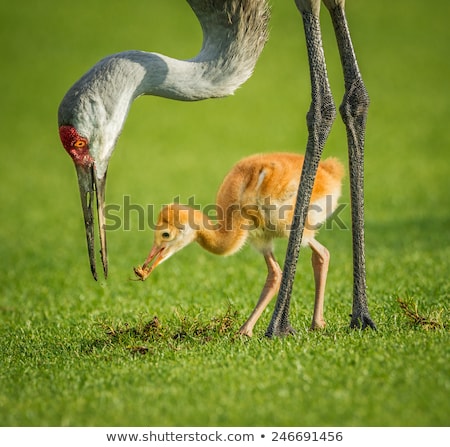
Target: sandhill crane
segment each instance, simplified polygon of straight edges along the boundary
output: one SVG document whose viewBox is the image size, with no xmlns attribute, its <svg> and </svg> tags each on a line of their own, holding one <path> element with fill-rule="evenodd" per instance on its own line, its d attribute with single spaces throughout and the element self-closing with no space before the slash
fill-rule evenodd
<svg viewBox="0 0 450 447">
<path fill-rule="evenodd" d="M 254 67 L 267 39 L 268 7 L 265 0 L 187 0 L 199 20 L 203 33 L 203 44 L 198 56 L 185 61 L 174 59 L 161 54 L 138 51 L 128 51 L 108 56 L 97 63 L 72 86 L 64 97 L 59 107 L 58 116 L 60 138 L 64 147 L 74 161 L 77 173 L 85 224 L 88 250 L 92 274 L 97 280 L 94 243 L 94 218 L 92 210 L 93 195 L 97 195 L 101 256 L 105 278 L 108 274 L 104 208 L 106 175 L 109 161 L 133 100 L 142 95 L 154 95 L 182 101 L 193 101 L 230 95 L 251 76 Z"/>
<path fill-rule="evenodd" d="M 193 101 L 230 95 L 250 76 L 267 39 L 268 6 L 266 0 L 187 0 L 199 20 L 203 33 L 203 43 L 200 53 L 191 60 L 181 61 L 156 53 L 129 51 L 106 57 L 95 65 L 72 86 L 63 98 L 58 111 L 59 134 L 64 147 L 74 161 L 77 174 L 86 231 L 87 244 L 92 275 L 97 279 L 94 243 L 94 216 L 92 210 L 94 195 L 97 201 L 101 259 L 105 278 L 108 271 L 104 211 L 106 175 L 108 164 L 132 102 L 140 95 L 156 95 L 178 100 Z M 319 16 L 320 0 L 294 0 L 303 18 L 311 77 L 312 101 L 307 117 L 309 134 L 305 157 L 280 290 L 272 319 L 267 332 L 267 336 L 280 335 L 293 332 L 289 319 L 290 299 L 295 271 L 314 181 L 324 145 L 335 116 L 335 108 L 328 81 L 322 46 Z M 349 153 L 352 214 L 354 286 L 351 327 L 375 327 L 369 314 L 366 296 L 364 241 L 363 160 L 366 118 L 369 99 L 359 71 L 351 40 L 344 9 L 344 0 L 324 0 L 334 25 L 344 73 L 345 93 L 340 110 L 347 129 Z"/>
<path fill-rule="evenodd" d="M 243 335 L 252 336 L 254 325 L 280 286 L 281 278 L 281 270 L 274 256 L 273 249 L 273 239 L 277 237 L 288 237 L 304 158 L 299 154 L 276 153 L 247 157 L 236 164 L 226 176 L 217 194 L 215 220 L 211 219 L 199 210 L 175 203 L 164 207 L 158 217 L 154 237 L 154 244 L 143 266 L 135 268 L 135 274 L 144 281 L 156 267 L 175 253 L 194 241 L 210 252 L 227 257 L 237 252 L 247 241 L 263 254 L 268 270 L 266 281 L 255 309 L 240 330 Z M 319 164 L 302 241 L 303 245 L 311 247 L 312 253 L 312 260 L 316 289 L 312 329 L 322 328 L 326 325 L 323 316 L 324 296 L 329 260 L 329 251 L 315 239 L 316 230 L 336 208 L 341 192 L 341 182 L 344 171 L 342 164 L 332 157 Z"/>
</svg>

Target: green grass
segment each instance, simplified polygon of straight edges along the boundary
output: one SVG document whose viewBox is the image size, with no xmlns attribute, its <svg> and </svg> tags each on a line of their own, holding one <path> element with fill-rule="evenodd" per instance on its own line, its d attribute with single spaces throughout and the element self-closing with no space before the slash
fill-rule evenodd
<svg viewBox="0 0 450 447">
<path fill-rule="evenodd" d="M 367 266 L 370 309 L 379 331 L 348 330 L 351 307 L 351 232 L 337 228 L 321 231 L 319 238 L 332 254 L 326 301 L 327 330 L 315 333 L 308 332 L 313 303 L 313 283 L 308 252 L 302 252 L 293 296 L 292 323 L 299 330 L 296 337 L 268 340 L 263 336 L 273 308 L 264 313 L 252 339 L 236 338 L 236 331 L 252 310 L 265 278 L 264 261 L 248 247 L 230 259 L 215 257 L 192 245 L 157 269 L 145 283 L 130 281 L 133 266 L 143 261 L 152 242 L 151 230 L 140 231 L 137 213 L 131 215 L 130 230 L 109 231 L 110 279 L 96 283 L 90 277 L 74 169 L 57 136 L 56 109 L 67 88 L 86 70 L 105 54 L 132 48 L 148 49 L 187 59 L 198 51 L 201 34 L 185 2 L 81 2 L 44 2 L 34 5 L 4 3 L 0 6 L 2 63 L 1 149 L 0 308 L 0 424 L 4 426 L 134 426 L 228 426 L 449 426 L 450 378 L 448 318 L 450 239 L 448 96 L 448 2 L 436 1 L 430 11 L 423 2 L 346 2 L 358 57 L 371 97 L 366 146 Z M 305 115 L 309 104 L 309 88 L 301 21 L 292 2 L 273 2 L 272 35 L 252 78 L 234 97 L 193 104 L 177 103 L 158 98 L 142 98 L 134 104 L 110 166 L 107 202 L 121 205 L 126 194 L 134 204 L 153 204 L 154 210 L 178 196 L 185 202 L 192 196 L 204 207 L 212 201 L 219 183 L 232 164 L 245 155 L 276 150 L 303 151 L 306 139 Z M 322 15 L 329 75 L 337 103 L 342 95 L 342 79 L 329 19 L 324 9 Z M 337 119 L 325 153 L 346 158 L 344 127 Z M 287 241 L 277 243 L 277 255 L 281 263 Z M 349 225 L 348 206 L 340 217 Z M 104 9 L 117 11 L 105 21 Z M 348 184 L 341 202 L 348 203 Z M 401 308 L 398 298 L 410 307 Z"/>
</svg>

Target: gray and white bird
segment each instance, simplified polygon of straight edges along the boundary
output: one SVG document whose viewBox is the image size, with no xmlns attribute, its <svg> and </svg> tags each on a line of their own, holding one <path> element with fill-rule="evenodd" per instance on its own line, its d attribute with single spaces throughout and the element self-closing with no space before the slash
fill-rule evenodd
<svg viewBox="0 0 450 447">
<path fill-rule="evenodd" d="M 108 56 L 97 63 L 72 86 L 63 98 L 58 111 L 59 134 L 64 147 L 74 161 L 77 173 L 86 230 L 87 243 L 92 274 L 97 279 L 95 256 L 95 237 L 92 201 L 96 193 L 98 206 L 98 219 L 103 269 L 106 278 L 108 270 L 106 240 L 104 225 L 105 184 L 108 164 L 132 103 L 140 95 L 154 95 L 182 101 L 194 101 L 231 95 L 242 84 L 250 77 L 259 56 L 267 40 L 269 11 L 265 0 L 187 0 L 199 20 L 203 33 L 203 44 L 198 55 L 190 60 L 178 60 L 161 54 L 139 51 L 128 51 Z"/>
<path fill-rule="evenodd" d="M 108 269 L 104 223 L 105 183 L 108 164 L 132 102 L 141 95 L 155 95 L 177 100 L 193 101 L 230 95 L 249 78 L 267 39 L 268 7 L 266 0 L 187 0 L 198 19 L 203 31 L 203 44 L 198 55 L 192 59 L 181 61 L 156 53 L 129 51 L 109 56 L 99 62 L 71 87 L 60 104 L 58 116 L 60 138 L 65 149 L 73 159 L 77 173 L 86 230 L 87 243 L 92 274 L 97 279 L 94 243 L 94 219 L 91 202 L 96 194 L 102 263 L 105 277 Z M 325 143 L 336 115 L 336 109 L 329 85 L 323 49 L 319 16 L 321 0 L 294 0 L 303 20 L 311 81 L 311 106 L 307 114 L 308 139 L 277 304 L 266 335 L 277 336 L 294 332 L 289 320 L 290 300 L 297 262 L 315 178 Z M 343 68 L 345 92 L 340 111 L 347 130 L 352 214 L 353 254 L 353 301 L 350 327 L 376 327 L 370 316 L 367 303 L 364 240 L 364 152 L 365 132 L 369 98 L 359 70 L 345 13 L 345 0 L 323 0 L 331 16 Z"/>
</svg>

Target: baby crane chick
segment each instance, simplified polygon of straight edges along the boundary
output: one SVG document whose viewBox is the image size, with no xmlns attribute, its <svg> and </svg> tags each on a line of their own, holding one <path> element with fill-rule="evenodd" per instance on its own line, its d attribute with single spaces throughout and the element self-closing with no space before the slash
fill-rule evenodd
<svg viewBox="0 0 450 447">
<path fill-rule="evenodd" d="M 274 153 L 250 156 L 239 161 L 226 176 L 218 192 L 216 202 L 216 217 L 212 219 L 199 210 L 179 204 L 172 204 L 163 207 L 158 217 L 154 237 L 154 244 L 142 267 L 137 267 L 133 270 L 140 280 L 145 280 L 156 267 L 175 253 L 194 241 L 208 251 L 218 255 L 227 256 L 236 253 L 247 241 L 257 249 L 264 257 L 268 271 L 266 281 L 256 306 L 249 318 L 240 329 L 240 334 L 252 336 L 254 326 L 268 304 L 280 287 L 282 272 L 273 254 L 273 239 L 280 237 L 288 237 L 293 215 L 297 191 L 304 159 L 302 155 L 287 153 Z M 314 238 L 320 225 L 335 211 L 341 192 L 341 185 L 344 172 L 343 166 L 336 158 L 329 158 L 320 162 L 314 186 L 302 241 L 302 246 L 309 246 L 312 251 L 312 264 L 315 282 L 315 302 L 311 329 L 323 328 L 326 324 L 323 315 L 325 286 L 330 256 L 328 250 Z"/>
</svg>

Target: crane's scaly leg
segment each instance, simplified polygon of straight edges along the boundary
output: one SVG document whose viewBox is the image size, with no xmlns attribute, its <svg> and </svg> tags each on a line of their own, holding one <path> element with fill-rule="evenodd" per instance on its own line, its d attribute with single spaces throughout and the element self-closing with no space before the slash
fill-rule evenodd
<svg viewBox="0 0 450 447">
<path fill-rule="evenodd" d="M 312 99 L 311 106 L 307 115 L 308 139 L 301 179 L 297 196 L 281 284 L 274 313 L 266 333 L 267 337 L 287 335 L 294 332 L 289 322 L 290 299 L 302 237 L 317 169 L 325 143 L 336 115 L 336 111 L 329 84 L 323 50 L 319 18 L 320 0 L 309 1 L 305 0 L 296 0 L 297 6 L 302 15 L 305 32 L 312 90 Z"/>
<path fill-rule="evenodd" d="M 314 274 L 315 286 L 315 300 L 313 318 L 311 326 L 312 330 L 324 328 L 326 324 L 324 318 L 324 299 L 326 282 L 330 257 L 329 251 L 321 244 L 317 240 L 313 239 L 309 243 L 309 245 L 312 250 L 312 265 Z"/>
<path fill-rule="evenodd" d="M 350 325 L 355 328 L 376 327 L 369 314 L 366 293 L 365 247 L 364 228 L 364 147 L 366 122 L 369 103 L 369 97 L 361 76 L 358 66 L 352 43 L 345 13 L 343 0 L 324 0 L 332 19 L 343 68 L 345 87 L 345 94 L 339 110 L 346 127 L 348 144 L 351 198 L 353 251 L 353 305 Z"/>
<path fill-rule="evenodd" d="M 280 287 L 281 277 L 282 272 L 272 252 L 268 252 L 263 255 L 267 265 L 268 273 L 265 284 L 257 304 L 249 318 L 240 329 L 239 333 L 251 337 L 253 334 L 253 328 L 260 316 Z"/>
</svg>

